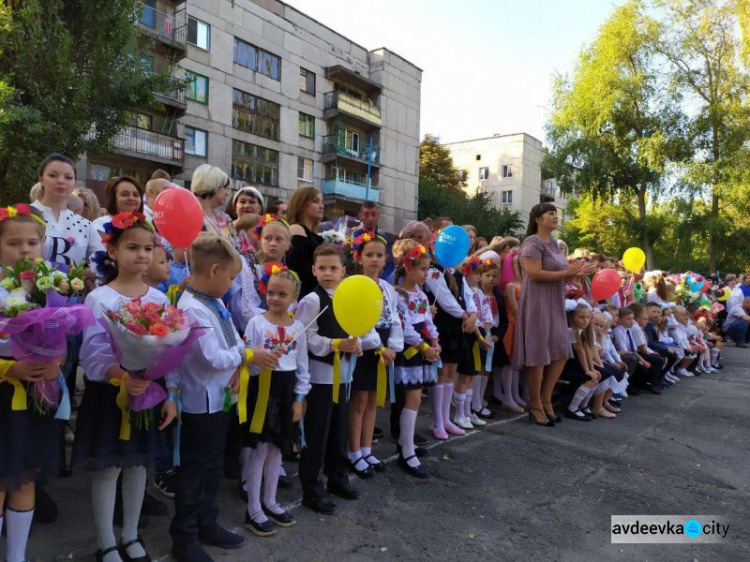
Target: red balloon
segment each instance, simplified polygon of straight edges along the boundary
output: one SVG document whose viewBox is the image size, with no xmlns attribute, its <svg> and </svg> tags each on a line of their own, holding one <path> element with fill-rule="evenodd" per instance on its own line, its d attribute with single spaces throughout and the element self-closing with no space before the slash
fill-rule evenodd
<svg viewBox="0 0 750 562">
<path fill-rule="evenodd" d="M 704 280 L 703 283 L 703 284 L 700 290 L 701 292 L 706 293 L 709 291 L 710 287 L 708 280 Z"/>
<path fill-rule="evenodd" d="M 188 248 L 196 238 L 202 229 L 204 221 L 204 215 L 202 207 L 193 193 L 185 188 L 177 187 L 171 187 L 161 192 L 156 198 L 153 208 L 155 225 L 158 230 L 171 245 L 177 248 Z"/>
<path fill-rule="evenodd" d="M 594 300 L 599 301 L 605 300 L 616 294 L 622 283 L 621 279 L 617 271 L 610 269 L 604 269 L 596 273 L 591 283 L 591 293 Z"/>
</svg>

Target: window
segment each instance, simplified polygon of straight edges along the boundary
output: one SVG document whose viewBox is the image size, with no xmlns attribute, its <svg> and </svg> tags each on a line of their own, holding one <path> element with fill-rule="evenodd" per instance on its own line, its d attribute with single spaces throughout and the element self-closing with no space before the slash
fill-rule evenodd
<svg viewBox="0 0 750 562">
<path fill-rule="evenodd" d="M 141 129 L 152 130 L 153 121 L 153 117 L 151 115 L 140 113 L 135 112 L 130 114 L 130 123 L 131 125 Z"/>
<path fill-rule="evenodd" d="M 479 180 L 488 180 L 489 178 L 489 168 L 487 167 L 482 167 L 480 168 L 479 169 Z"/>
<path fill-rule="evenodd" d="M 297 178 L 310 183 L 314 183 L 314 164 L 313 160 L 301 157 L 298 157 L 298 161 Z"/>
<path fill-rule="evenodd" d="M 315 119 L 313 116 L 300 112 L 299 115 L 299 135 L 311 139 L 315 137 Z"/>
<path fill-rule="evenodd" d="M 143 0 L 140 7 L 139 22 L 144 25 L 155 29 L 156 23 L 156 0 Z"/>
<path fill-rule="evenodd" d="M 202 130 L 185 126 L 185 152 L 188 154 L 200 157 L 207 157 L 207 132 Z"/>
<path fill-rule="evenodd" d="M 315 93 L 315 74 L 305 69 L 301 68 L 300 71 L 300 90 L 312 95 L 316 94 Z"/>
<path fill-rule="evenodd" d="M 277 56 L 256 47 L 237 38 L 234 38 L 234 62 L 237 64 L 258 72 L 276 80 L 280 80 L 280 75 L 281 59 Z"/>
<path fill-rule="evenodd" d="M 501 204 L 506 205 L 508 205 L 512 203 L 512 194 L 513 194 L 512 190 L 501 191 Z"/>
<path fill-rule="evenodd" d="M 279 140 L 280 105 L 260 97 L 235 89 L 233 93 L 233 127 L 238 129 L 274 140 Z"/>
<path fill-rule="evenodd" d="M 512 178 L 513 176 L 512 170 L 512 166 L 510 165 L 503 165 L 502 168 L 502 177 L 505 178 Z"/>
<path fill-rule="evenodd" d="M 344 148 L 348 151 L 354 153 L 358 156 L 360 149 L 360 138 L 359 133 L 348 130 L 344 130 Z"/>
<path fill-rule="evenodd" d="M 241 181 L 271 186 L 278 186 L 279 152 L 270 149 L 233 139 L 232 150 L 232 165 L 231 172 L 233 178 Z"/>
<path fill-rule="evenodd" d="M 190 72 L 186 72 L 186 77 L 189 82 L 186 92 L 186 96 L 188 100 L 195 101 L 202 104 L 208 104 L 208 85 L 209 79 L 204 76 Z"/>
<path fill-rule="evenodd" d="M 188 33 L 187 42 L 204 50 L 210 50 L 210 26 L 204 22 L 203 22 L 192 17 L 188 17 Z"/>
</svg>

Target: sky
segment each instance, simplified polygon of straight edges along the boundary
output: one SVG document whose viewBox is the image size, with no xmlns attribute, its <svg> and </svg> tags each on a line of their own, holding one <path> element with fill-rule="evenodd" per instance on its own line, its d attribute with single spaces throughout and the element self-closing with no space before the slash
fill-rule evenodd
<svg viewBox="0 0 750 562">
<path fill-rule="evenodd" d="M 616 4 L 611 0 L 285 0 L 289 4 L 369 50 L 386 47 L 422 69 L 421 135 L 428 133 L 439 136 L 444 143 L 505 134 L 525 132 L 544 141 L 544 127 L 549 111 L 552 80 L 555 74 L 572 72 L 581 48 L 592 41 Z"/>
</svg>

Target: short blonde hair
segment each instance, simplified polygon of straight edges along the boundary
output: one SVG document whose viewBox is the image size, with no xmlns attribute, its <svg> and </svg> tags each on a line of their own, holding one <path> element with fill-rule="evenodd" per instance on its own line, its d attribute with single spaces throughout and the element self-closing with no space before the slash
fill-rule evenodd
<svg viewBox="0 0 750 562">
<path fill-rule="evenodd" d="M 221 188 L 226 187 L 230 184 L 230 178 L 224 171 L 217 167 L 209 164 L 203 164 L 194 171 L 191 182 L 191 190 L 197 196 L 203 198 L 209 197 L 215 193 Z"/>
<path fill-rule="evenodd" d="M 38 181 L 30 190 L 29 194 L 29 198 L 32 203 L 36 201 L 41 197 L 43 189 L 42 188 L 42 184 Z"/>
<path fill-rule="evenodd" d="M 72 192 L 84 201 L 85 205 L 83 216 L 90 221 L 92 221 L 102 216 L 101 206 L 95 193 L 91 189 L 84 187 L 76 187 Z"/>
<path fill-rule="evenodd" d="M 242 267 L 242 258 L 234 247 L 227 239 L 217 235 L 206 233 L 201 233 L 196 239 L 191 246 L 191 257 L 194 273 L 199 274 L 205 273 L 212 265 L 217 264 L 222 268 L 233 266 L 239 271 Z"/>
</svg>

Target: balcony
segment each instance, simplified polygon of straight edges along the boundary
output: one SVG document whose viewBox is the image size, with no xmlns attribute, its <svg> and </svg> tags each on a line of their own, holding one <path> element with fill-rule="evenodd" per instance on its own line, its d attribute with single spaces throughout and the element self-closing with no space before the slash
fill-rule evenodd
<svg viewBox="0 0 750 562">
<path fill-rule="evenodd" d="M 324 196 L 332 196 L 361 201 L 366 199 L 370 201 L 379 202 L 379 189 L 371 184 L 368 195 L 366 185 L 341 179 L 330 179 L 322 181 L 322 192 Z"/>
<path fill-rule="evenodd" d="M 361 100 L 343 92 L 334 91 L 325 94 L 325 110 L 324 115 L 325 119 L 330 119 L 339 115 L 347 116 L 369 127 L 382 127 L 381 110 L 370 100 Z"/>
<path fill-rule="evenodd" d="M 162 12 L 150 6 L 143 4 L 139 4 L 138 10 L 138 20 L 139 28 L 147 35 L 180 51 L 186 54 L 187 24 L 187 19 L 185 9 L 178 10 L 171 14 Z"/>
<path fill-rule="evenodd" d="M 121 152 L 139 159 L 164 163 L 174 165 L 182 165 L 184 161 L 184 140 L 179 138 L 132 126 L 128 126 L 114 137 L 113 143 Z"/>
<path fill-rule="evenodd" d="M 169 92 L 153 92 L 156 100 L 164 104 L 178 109 L 182 115 L 184 115 L 187 107 L 185 89 L 175 90 Z"/>
<path fill-rule="evenodd" d="M 323 153 L 322 162 L 329 162 L 339 157 L 360 163 L 368 164 L 370 155 L 369 147 L 362 147 L 360 141 L 358 149 L 347 148 L 340 135 L 335 134 L 323 137 Z M 374 145 L 372 152 L 372 166 L 379 167 L 379 145 Z"/>
</svg>

